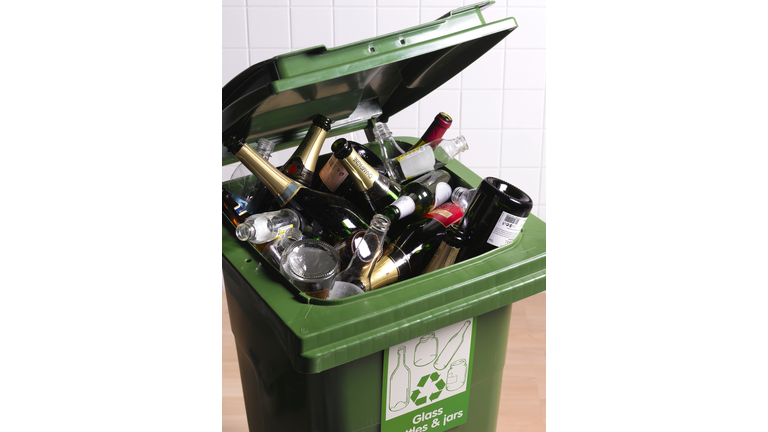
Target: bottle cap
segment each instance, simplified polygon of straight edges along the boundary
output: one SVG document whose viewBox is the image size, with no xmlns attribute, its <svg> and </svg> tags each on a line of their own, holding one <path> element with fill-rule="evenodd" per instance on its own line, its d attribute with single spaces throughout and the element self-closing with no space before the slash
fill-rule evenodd
<svg viewBox="0 0 768 432">
<path fill-rule="evenodd" d="M 452 118 L 447 114 L 443 112 L 440 112 L 435 118 L 442 127 L 446 128 L 450 126 L 452 122 Z"/>
</svg>

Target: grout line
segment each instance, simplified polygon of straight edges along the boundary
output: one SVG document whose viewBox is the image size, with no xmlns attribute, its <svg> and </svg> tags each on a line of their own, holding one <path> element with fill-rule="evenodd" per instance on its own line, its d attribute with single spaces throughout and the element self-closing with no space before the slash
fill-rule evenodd
<svg viewBox="0 0 768 432">
<path fill-rule="evenodd" d="M 250 45 L 249 22 L 249 14 L 247 4 L 247 0 L 246 1 L 245 13 L 246 21 L 246 51 L 247 67 L 251 67 L 250 49 Z"/>
<path fill-rule="evenodd" d="M 289 45 L 289 49 L 288 53 L 294 51 L 292 43 L 292 19 L 291 21 L 292 16 L 291 11 L 292 9 L 291 0 L 288 0 L 288 16 L 289 20 L 288 27 Z"/>
</svg>

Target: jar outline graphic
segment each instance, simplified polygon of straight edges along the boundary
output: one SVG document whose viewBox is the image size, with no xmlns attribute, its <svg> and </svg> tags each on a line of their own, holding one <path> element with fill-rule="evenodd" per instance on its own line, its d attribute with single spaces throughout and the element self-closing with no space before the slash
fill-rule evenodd
<svg viewBox="0 0 768 432">
<path fill-rule="evenodd" d="M 432 363 L 438 357 L 438 340 L 436 337 L 434 332 L 433 332 L 421 337 L 414 350 L 414 366 L 423 367 Z"/>
</svg>

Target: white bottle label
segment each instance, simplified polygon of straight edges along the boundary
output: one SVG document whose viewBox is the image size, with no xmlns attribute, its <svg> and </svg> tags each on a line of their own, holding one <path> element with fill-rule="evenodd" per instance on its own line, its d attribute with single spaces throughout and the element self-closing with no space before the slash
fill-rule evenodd
<svg viewBox="0 0 768 432">
<path fill-rule="evenodd" d="M 341 162 L 332 155 L 319 173 L 320 178 L 329 189 L 334 192 L 343 181 L 348 176 L 348 172 Z"/>
<path fill-rule="evenodd" d="M 423 173 L 428 172 L 434 169 L 435 161 L 434 153 L 431 147 L 427 146 L 421 146 L 416 149 L 410 151 L 396 158 L 400 165 L 401 169 L 405 178 L 408 179 Z"/>
<path fill-rule="evenodd" d="M 448 200 L 451 196 L 452 192 L 452 188 L 447 183 L 441 182 L 437 184 L 435 192 L 435 202 L 432 207 L 435 208 L 439 206 Z"/>
<path fill-rule="evenodd" d="M 487 243 L 491 244 L 497 247 L 501 247 L 510 243 L 515 239 L 521 230 L 527 218 L 524 218 L 510 214 L 503 211 L 502 212 L 492 232 L 487 241 Z"/>
<path fill-rule="evenodd" d="M 400 211 L 400 219 L 402 219 L 409 215 L 413 213 L 415 209 L 415 203 L 412 198 L 406 195 L 399 198 L 390 205 L 397 207 Z"/>
</svg>

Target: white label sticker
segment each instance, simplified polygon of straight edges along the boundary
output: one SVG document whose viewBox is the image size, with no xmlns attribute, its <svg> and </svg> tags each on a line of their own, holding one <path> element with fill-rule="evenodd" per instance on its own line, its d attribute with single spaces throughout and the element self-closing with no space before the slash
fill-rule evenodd
<svg viewBox="0 0 768 432">
<path fill-rule="evenodd" d="M 415 204 L 412 198 L 406 195 L 399 198 L 390 205 L 397 207 L 400 211 L 400 219 L 402 219 L 409 215 L 413 213 L 415 209 Z"/>
<path fill-rule="evenodd" d="M 435 161 L 434 153 L 430 146 L 421 146 L 402 155 L 397 157 L 397 161 L 400 163 L 400 167 L 406 179 L 411 178 L 434 169 Z"/>
<path fill-rule="evenodd" d="M 344 180 L 348 176 L 348 172 L 341 162 L 336 158 L 332 156 L 322 168 L 319 174 L 320 178 L 323 182 L 331 191 L 335 192 L 338 187 Z"/>
<path fill-rule="evenodd" d="M 524 218 L 510 214 L 503 211 L 502 212 L 492 232 L 487 241 L 487 243 L 491 244 L 497 247 L 501 247 L 510 243 L 515 239 L 521 230 L 527 218 Z"/>
<path fill-rule="evenodd" d="M 435 194 L 435 202 L 432 207 L 435 208 L 439 206 L 448 200 L 451 196 L 452 192 L 452 188 L 447 183 L 441 182 L 437 184 Z"/>
</svg>

